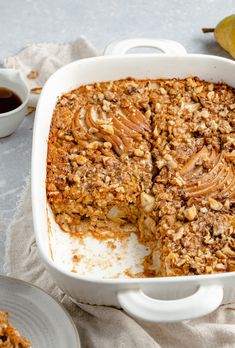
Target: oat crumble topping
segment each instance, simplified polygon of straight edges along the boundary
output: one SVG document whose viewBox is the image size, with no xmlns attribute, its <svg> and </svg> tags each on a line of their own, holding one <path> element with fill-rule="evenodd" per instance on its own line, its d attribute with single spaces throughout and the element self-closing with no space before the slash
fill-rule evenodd
<svg viewBox="0 0 235 348">
<path fill-rule="evenodd" d="M 176 79 L 140 80 L 130 79 L 86 85 L 65 94 L 58 100 L 54 113 L 49 137 L 47 171 L 47 197 L 55 216 L 56 221 L 64 231 L 82 236 L 89 233 L 99 238 L 125 238 L 132 232 L 137 233 L 139 240 L 151 249 L 151 253 L 145 260 L 143 276 L 168 276 L 202 274 L 230 271 L 235 271 L 235 219 L 234 215 L 235 197 L 235 90 L 223 83 L 208 83 L 195 77 L 181 80 Z"/>
<path fill-rule="evenodd" d="M 21 336 L 17 329 L 9 323 L 9 316 L 7 312 L 0 311 L 0 348 L 28 348 L 32 347 L 30 341 L 25 338 Z"/>
</svg>

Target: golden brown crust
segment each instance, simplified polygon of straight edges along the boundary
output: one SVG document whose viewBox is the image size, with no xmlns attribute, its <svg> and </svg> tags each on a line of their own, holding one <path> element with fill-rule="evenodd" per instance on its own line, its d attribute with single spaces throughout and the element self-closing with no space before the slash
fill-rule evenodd
<svg viewBox="0 0 235 348">
<path fill-rule="evenodd" d="M 152 183 L 152 171 L 150 149 L 150 145 L 145 139 L 149 137 L 150 131 L 150 121 L 148 117 L 144 117 L 134 104 L 131 104 L 124 91 L 127 87 L 124 81 L 120 85 L 108 83 L 98 84 L 80 88 L 64 96 L 59 100 L 54 116 L 49 140 L 47 186 L 48 199 L 51 204 L 56 215 L 56 220 L 61 226 L 63 230 L 81 235 L 85 231 L 101 237 L 114 235 L 125 236 L 133 229 L 139 214 L 138 208 L 141 192 L 150 190 Z M 139 121 L 135 124 L 133 121 L 136 114 Z M 114 206 L 118 211 L 118 215 L 111 216 L 115 211 Z"/>
<path fill-rule="evenodd" d="M 99 238 L 123 238 L 131 232 L 136 232 L 141 242 L 150 247 L 152 253 L 145 259 L 145 276 L 166 276 L 211 273 L 234 270 L 235 264 L 234 234 L 235 230 L 234 212 L 235 194 L 234 150 L 235 138 L 235 93 L 233 89 L 224 84 L 212 84 L 193 77 L 182 80 L 137 80 L 131 79 L 93 84 L 81 87 L 64 95 L 59 99 L 53 116 L 48 147 L 47 180 L 47 196 L 57 222 L 64 231 L 80 235 L 91 233 Z"/>
</svg>

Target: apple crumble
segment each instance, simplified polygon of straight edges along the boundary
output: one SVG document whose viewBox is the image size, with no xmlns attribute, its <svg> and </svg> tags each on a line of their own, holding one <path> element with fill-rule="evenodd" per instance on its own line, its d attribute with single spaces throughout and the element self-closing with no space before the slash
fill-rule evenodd
<svg viewBox="0 0 235 348">
<path fill-rule="evenodd" d="M 32 347 L 30 341 L 25 338 L 21 336 L 17 329 L 10 324 L 8 320 L 8 314 L 9 313 L 0 311 L 0 348 L 28 348 Z"/>
<path fill-rule="evenodd" d="M 130 78 L 124 80 L 96 83 L 80 87 L 63 95 L 58 101 L 53 116 L 49 137 L 47 167 L 47 197 L 56 221 L 65 232 L 76 234 L 81 237 L 90 234 L 98 238 L 125 238 L 132 232 L 136 233 L 141 243 L 149 247 L 152 252 L 145 259 L 143 276 L 168 276 L 202 274 L 231 271 L 235 271 L 235 219 L 234 215 L 235 197 L 235 90 L 223 83 L 211 83 L 194 78 L 180 79 L 137 80 Z"/>
</svg>

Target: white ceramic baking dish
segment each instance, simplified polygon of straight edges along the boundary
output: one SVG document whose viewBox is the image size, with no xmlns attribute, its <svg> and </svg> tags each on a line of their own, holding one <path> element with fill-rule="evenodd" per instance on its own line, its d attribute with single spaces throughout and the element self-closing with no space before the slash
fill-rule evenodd
<svg viewBox="0 0 235 348">
<path fill-rule="evenodd" d="M 180 44 L 166 40 L 135 39 L 111 44 L 106 50 L 104 56 L 76 61 L 58 70 L 46 83 L 41 94 L 36 113 L 33 141 L 32 164 L 32 198 L 34 226 L 38 248 L 44 262 L 53 278 L 60 288 L 76 301 L 100 305 L 107 305 L 121 307 L 132 316 L 144 320 L 156 322 L 164 322 L 179 321 L 203 316 L 213 311 L 222 303 L 227 303 L 235 300 L 233 292 L 235 277 L 235 272 L 211 275 L 159 278 L 123 278 L 110 279 L 106 277 L 97 270 L 90 272 L 89 268 L 79 275 L 65 268 L 61 262 L 68 247 L 68 240 L 61 239 L 57 254 L 53 259 L 52 254 L 54 233 L 63 234 L 55 223 L 47 203 L 45 185 L 46 173 L 47 143 L 52 115 L 58 97 L 65 92 L 84 84 L 102 81 L 115 80 L 128 77 L 142 78 L 184 78 L 188 76 L 197 76 L 202 79 L 215 82 L 222 81 L 235 88 L 235 63 L 231 60 L 214 56 L 198 54 L 187 54 L 184 48 Z M 139 54 L 123 55 L 127 50 L 138 46 L 149 46 L 158 48 L 165 53 L 155 54 Z M 96 245 L 101 260 L 103 250 Z M 129 260 L 136 256 L 129 255 Z"/>
</svg>

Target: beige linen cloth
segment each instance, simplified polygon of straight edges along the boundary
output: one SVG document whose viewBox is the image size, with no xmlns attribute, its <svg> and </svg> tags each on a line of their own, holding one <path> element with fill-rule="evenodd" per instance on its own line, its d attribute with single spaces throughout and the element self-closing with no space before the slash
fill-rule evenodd
<svg viewBox="0 0 235 348">
<path fill-rule="evenodd" d="M 172 324 L 154 324 L 137 322 L 121 310 L 110 307 L 81 304 L 75 305 L 70 298 L 59 290 L 45 269 L 39 256 L 33 230 L 30 190 L 30 179 L 27 179 L 24 191 L 21 196 L 16 214 L 7 232 L 7 238 L 5 270 L 10 275 L 38 285 L 60 301 L 71 315 L 79 331 L 82 347 L 101 348 L 155 348 L 159 347 L 170 348 L 210 348 L 235 347 L 235 304 L 221 306 L 217 311 L 201 319 Z M 13 67 L 19 69 L 26 75 L 32 70 L 40 71 L 37 80 L 29 80 L 30 86 L 42 85 L 52 72 L 62 65 L 77 59 L 97 55 L 96 49 L 83 37 L 78 40 L 67 44 L 47 43 L 31 45 L 14 57 L 7 58 L 4 63 L 6 67 Z M 75 347 L 64 347 L 68 348 L 77 348 Z"/>
</svg>

